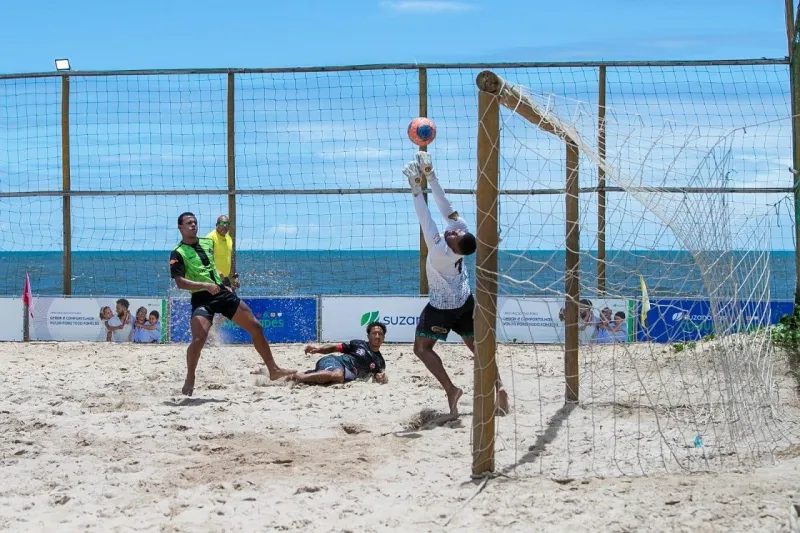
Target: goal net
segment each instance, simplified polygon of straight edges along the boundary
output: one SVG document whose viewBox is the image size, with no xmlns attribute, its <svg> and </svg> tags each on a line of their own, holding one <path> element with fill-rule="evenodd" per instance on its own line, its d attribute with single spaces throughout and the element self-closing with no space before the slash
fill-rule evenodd
<svg viewBox="0 0 800 533">
<path fill-rule="evenodd" d="M 750 127 L 696 126 L 626 108 L 571 100 L 513 85 L 488 70 L 478 74 L 478 225 L 475 394 L 473 428 L 473 472 L 539 473 L 555 477 L 646 474 L 661 471 L 706 471 L 770 460 L 798 440 L 796 385 L 779 367 L 767 330 L 774 312 L 770 285 L 771 219 L 765 215 L 775 206 L 747 202 L 735 189 L 757 181 L 756 174 L 778 176 L 779 138 L 788 146 L 789 120 L 761 123 L 754 117 Z M 506 416 L 495 416 L 494 358 L 513 404 Z M 515 345 L 518 339 L 532 339 L 533 344 Z M 507 193 L 521 182 L 524 190 Z"/>
<path fill-rule="evenodd" d="M 0 77 L 0 231 L 0 295 L 19 295 L 27 272 L 36 295 L 148 296 L 186 296 L 171 281 L 167 260 L 178 240 L 177 216 L 189 210 L 197 216 L 201 237 L 215 231 L 218 216 L 228 216 L 235 249 L 233 259 L 244 296 L 272 296 L 414 294 L 419 292 L 419 231 L 416 216 L 394 181 L 409 150 L 404 128 L 419 106 L 417 70 L 368 70 L 324 72 L 234 73 L 111 73 L 94 76 L 80 72 L 42 77 Z"/>
</svg>

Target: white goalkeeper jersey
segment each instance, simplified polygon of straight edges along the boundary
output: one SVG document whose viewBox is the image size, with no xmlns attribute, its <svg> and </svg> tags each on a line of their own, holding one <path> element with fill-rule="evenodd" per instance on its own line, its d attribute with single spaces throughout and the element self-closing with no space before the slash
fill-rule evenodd
<svg viewBox="0 0 800 533">
<path fill-rule="evenodd" d="M 422 194 L 413 197 L 415 207 L 428 250 L 426 267 L 429 289 L 429 300 L 431 305 L 438 309 L 456 309 L 464 305 L 471 293 L 463 256 L 453 252 L 447 244 L 443 233 L 439 232 Z M 447 222 L 447 229 L 460 229 L 468 232 L 468 226 L 446 198 L 437 179 L 430 183 L 431 191 L 438 208 Z"/>
</svg>

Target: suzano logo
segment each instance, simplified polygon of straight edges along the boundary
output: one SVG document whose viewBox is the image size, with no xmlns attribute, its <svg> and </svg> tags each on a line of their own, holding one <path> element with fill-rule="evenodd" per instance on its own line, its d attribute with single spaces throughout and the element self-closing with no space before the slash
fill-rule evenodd
<svg viewBox="0 0 800 533">
<path fill-rule="evenodd" d="M 379 315 L 379 311 L 372 311 L 363 314 L 361 318 L 361 326 L 365 326 L 370 323 L 377 321 Z"/>
<path fill-rule="evenodd" d="M 406 325 L 415 326 L 418 321 L 418 316 L 414 315 L 410 316 L 396 315 L 387 315 L 380 318 L 380 311 L 370 311 L 362 315 L 360 320 L 361 326 L 365 326 L 370 323 L 378 321 L 388 325 Z"/>
<path fill-rule="evenodd" d="M 673 313 L 671 317 L 673 322 L 678 322 L 686 320 L 696 322 L 700 322 L 709 321 L 713 320 L 713 317 L 709 315 L 695 314 L 693 315 L 686 311 L 678 311 Z"/>
</svg>

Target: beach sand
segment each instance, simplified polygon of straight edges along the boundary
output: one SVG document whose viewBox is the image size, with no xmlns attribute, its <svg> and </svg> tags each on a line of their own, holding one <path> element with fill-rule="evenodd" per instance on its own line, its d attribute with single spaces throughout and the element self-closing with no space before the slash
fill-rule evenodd
<svg viewBox="0 0 800 533">
<path fill-rule="evenodd" d="M 471 480 L 472 356 L 462 344 L 438 347 L 454 382 L 465 389 L 459 421 L 424 425 L 446 410 L 446 396 L 406 344 L 384 345 L 389 385 L 361 381 L 327 387 L 298 386 L 249 373 L 261 361 L 250 346 L 208 346 L 202 354 L 193 398 L 180 395 L 185 369 L 185 345 L 115 345 L 96 343 L 1 343 L 0 348 L 0 473 L 0 529 L 20 531 L 351 531 L 777 531 L 789 531 L 789 503 L 800 503 L 800 446 L 796 439 L 797 387 L 779 363 L 775 372 L 784 414 L 779 453 L 749 469 L 750 439 L 730 443 L 702 411 L 704 388 L 720 386 L 708 373 L 676 386 L 676 372 L 690 373 L 692 364 L 677 365 L 685 355 L 666 353 L 655 365 L 651 348 L 642 348 L 642 364 L 626 363 L 636 349 L 594 348 L 583 351 L 581 394 L 593 402 L 564 409 L 563 359 L 556 347 L 500 346 L 500 366 L 514 409 L 498 421 L 496 478 Z M 310 369 L 318 356 L 304 356 L 301 345 L 275 345 L 274 355 L 281 365 Z M 642 408 L 644 389 L 660 391 L 654 409 Z M 694 434 L 702 433 L 704 447 L 691 446 Z"/>
</svg>

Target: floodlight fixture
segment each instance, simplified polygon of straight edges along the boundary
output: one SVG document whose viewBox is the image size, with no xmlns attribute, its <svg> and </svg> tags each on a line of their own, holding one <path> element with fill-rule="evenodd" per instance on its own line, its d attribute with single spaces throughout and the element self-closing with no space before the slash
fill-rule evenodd
<svg viewBox="0 0 800 533">
<path fill-rule="evenodd" d="M 70 63 L 68 59 L 57 59 L 56 58 L 55 63 L 56 70 L 61 71 L 67 71 L 71 70 L 71 68 Z"/>
</svg>

